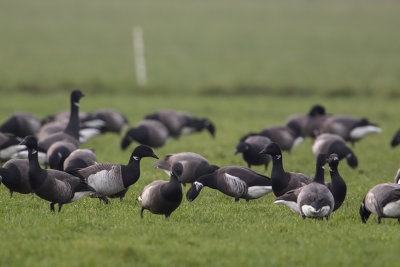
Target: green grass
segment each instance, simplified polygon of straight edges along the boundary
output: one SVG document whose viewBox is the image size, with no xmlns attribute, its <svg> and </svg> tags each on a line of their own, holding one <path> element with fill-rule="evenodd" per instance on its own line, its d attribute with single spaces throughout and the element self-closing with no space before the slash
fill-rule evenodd
<svg viewBox="0 0 400 267">
<path fill-rule="evenodd" d="M 198 198 L 191 204 L 184 199 L 181 205 L 166 222 L 163 217 L 145 211 L 144 219 L 140 219 L 140 206 L 136 199 L 145 185 L 156 179 L 168 179 L 164 172 L 152 168 L 155 159 L 143 159 L 141 179 L 130 189 L 124 201 L 113 200 L 110 205 L 100 205 L 98 200 L 86 198 L 74 203 L 65 205 L 60 213 L 50 214 L 48 203 L 37 197 L 15 194 L 11 200 L 4 185 L 0 187 L 0 217 L 1 223 L 0 264 L 10 266 L 32 265 L 41 266 L 59 265 L 64 266 L 122 265 L 159 266 L 234 266 L 247 265 L 254 266 L 321 265 L 389 266 L 397 263 L 397 244 L 400 240 L 397 220 L 385 219 L 379 226 L 373 214 L 366 225 L 362 225 L 358 212 L 361 201 L 368 189 L 379 183 L 391 182 L 398 167 L 398 149 L 390 149 L 389 142 L 398 126 L 397 111 L 397 99 L 376 98 L 371 104 L 371 98 L 365 97 L 334 98 L 314 97 L 310 98 L 235 96 L 227 97 L 164 96 L 98 95 L 89 93 L 81 101 L 81 111 L 91 111 L 101 107 L 113 107 L 125 113 L 133 125 L 146 114 L 159 108 L 172 108 L 190 111 L 200 116 L 207 116 L 215 122 L 218 134 L 214 140 L 205 132 L 172 140 L 165 146 L 154 151 L 160 158 L 169 153 L 192 151 L 204 155 L 214 164 L 221 166 L 234 165 L 245 165 L 240 156 L 233 156 L 234 147 L 242 134 L 268 126 L 282 124 L 289 115 L 296 113 L 305 113 L 315 103 L 325 104 L 328 112 L 336 114 L 352 114 L 356 116 L 366 116 L 383 128 L 382 134 L 369 136 L 353 147 L 359 159 L 359 168 L 353 171 L 343 161 L 338 167 L 348 186 L 348 194 L 344 205 L 332 215 L 330 221 L 303 220 L 284 206 L 273 204 L 274 197 L 270 195 L 248 202 L 242 201 L 238 203 L 215 190 L 204 188 Z M 12 111 L 23 110 L 32 112 L 40 117 L 68 108 L 68 102 L 65 94 L 12 94 L 0 100 L 0 119 L 4 120 Z M 121 136 L 108 134 L 91 140 L 82 147 L 94 147 L 101 162 L 127 163 L 133 145 L 126 152 L 119 149 Z M 284 154 L 284 164 L 287 170 L 314 174 L 315 159 L 311 151 L 312 141 L 308 139 L 289 154 Z M 254 170 L 265 173 L 260 165 Z"/>
<path fill-rule="evenodd" d="M 69 1 L 57 4 L 49 0 L 39 1 L 17 1 L 3 0 L 0 12 L 0 33 L 3 40 L 0 45 L 1 90 L 33 90 L 42 91 L 67 90 L 76 86 L 95 91 L 123 91 L 156 92 L 229 93 L 316 94 L 333 95 L 366 94 L 399 95 L 397 90 L 400 82 L 399 52 L 400 38 L 398 32 L 400 5 L 397 1 L 250 1 L 227 0 L 209 1 L 185 1 L 179 0 L 165 1 Z M 133 63 L 132 30 L 137 24 L 144 28 L 149 83 L 147 88 L 137 88 Z"/>
</svg>

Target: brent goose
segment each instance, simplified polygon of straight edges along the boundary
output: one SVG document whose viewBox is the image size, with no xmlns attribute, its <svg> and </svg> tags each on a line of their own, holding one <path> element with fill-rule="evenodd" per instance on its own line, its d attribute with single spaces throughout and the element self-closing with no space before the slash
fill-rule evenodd
<svg viewBox="0 0 400 267">
<path fill-rule="evenodd" d="M 66 158 L 63 164 L 63 170 L 67 172 L 71 171 L 72 170 L 81 169 L 92 165 L 97 164 L 98 161 L 93 149 L 77 149 L 73 151 L 72 151 L 70 155 Z"/>
<path fill-rule="evenodd" d="M 23 194 L 33 193 L 29 180 L 29 163 L 27 159 L 9 159 L 3 166 L 0 170 L 0 178 L 5 186 L 9 189 L 10 197 L 12 196 L 13 192 L 17 192 Z"/>
<path fill-rule="evenodd" d="M 337 154 L 334 153 L 330 155 L 328 159 L 328 163 L 330 168 L 330 172 L 331 182 L 326 184 L 328 188 L 331 192 L 334 198 L 334 208 L 332 212 L 336 211 L 343 203 L 345 199 L 347 191 L 347 187 L 345 182 L 339 173 L 338 168 L 339 161 L 340 159 Z"/>
<path fill-rule="evenodd" d="M 242 141 L 237 144 L 234 154 L 242 153 L 242 156 L 250 169 L 252 165 L 264 165 L 266 171 L 271 160 L 271 156 L 264 154 L 258 153 L 267 146 L 272 141 L 267 137 L 263 136 L 259 136 L 249 136 Z"/>
<path fill-rule="evenodd" d="M 39 130 L 41 126 L 41 121 L 37 117 L 30 113 L 24 112 L 19 112 L 10 116 L 0 127 L 0 132 L 11 134 L 18 137 L 23 138 L 29 135 L 35 135 Z"/>
<path fill-rule="evenodd" d="M 67 157 L 75 150 L 78 149 L 76 145 L 72 143 L 64 141 L 57 141 L 50 146 L 46 154 L 47 156 L 47 162 L 50 167 L 50 168 L 58 170 L 64 170 L 64 162 Z"/>
<path fill-rule="evenodd" d="M 129 129 L 126 133 L 121 142 L 121 148 L 125 149 L 129 146 L 132 141 L 135 141 L 141 144 L 156 148 L 163 146 L 167 142 L 169 138 L 169 132 L 167 128 L 160 121 L 147 119 L 140 122 L 135 126 Z"/>
</svg>

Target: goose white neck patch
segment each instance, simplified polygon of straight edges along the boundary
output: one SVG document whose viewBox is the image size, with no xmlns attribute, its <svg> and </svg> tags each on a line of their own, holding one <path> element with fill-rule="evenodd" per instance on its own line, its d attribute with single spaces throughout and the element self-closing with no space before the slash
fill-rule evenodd
<svg viewBox="0 0 400 267">
<path fill-rule="evenodd" d="M 133 159 L 137 161 L 140 160 L 140 157 L 134 156 L 132 156 Z"/>
<path fill-rule="evenodd" d="M 197 191 L 200 191 L 204 185 L 202 183 L 195 181 L 194 184 L 196 188 Z"/>
<path fill-rule="evenodd" d="M 77 107 L 79 107 L 79 103 L 77 102 L 72 103 Z"/>
</svg>

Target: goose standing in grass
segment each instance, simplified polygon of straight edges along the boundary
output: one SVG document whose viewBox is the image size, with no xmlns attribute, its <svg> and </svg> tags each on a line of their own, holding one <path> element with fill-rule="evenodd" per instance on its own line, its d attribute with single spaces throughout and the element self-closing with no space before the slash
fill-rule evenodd
<svg viewBox="0 0 400 267">
<path fill-rule="evenodd" d="M 141 144 L 156 148 L 163 146 L 167 142 L 169 138 L 169 133 L 167 128 L 160 121 L 147 119 L 140 122 L 135 126 L 129 129 L 126 133 L 121 142 L 121 148 L 125 149 L 129 146 L 132 141 L 135 141 Z"/>
<path fill-rule="evenodd" d="M 330 168 L 330 172 L 331 182 L 326 184 L 328 188 L 331 192 L 334 198 L 334 208 L 332 212 L 336 211 L 339 207 L 340 208 L 344 201 L 346 196 L 347 191 L 347 187 L 345 182 L 341 176 L 338 170 L 339 158 L 337 154 L 334 153 L 330 155 L 328 159 L 328 163 Z"/>
<path fill-rule="evenodd" d="M 36 138 L 32 136 L 28 136 L 20 143 L 28 147 L 29 171 L 29 176 L 30 184 L 35 194 L 41 198 L 51 202 L 50 207 L 51 212 L 55 210 L 54 205 L 58 203 L 58 211 L 60 211 L 63 204 L 73 202 L 86 195 L 95 192 L 95 189 L 90 186 L 79 178 L 62 171 L 54 170 L 45 170 L 40 167 L 39 163 L 37 150 L 38 146 Z"/>
<path fill-rule="evenodd" d="M 275 199 L 274 203 L 278 204 L 282 204 L 288 206 L 293 212 L 301 214 L 298 203 L 298 197 L 301 191 L 304 187 L 305 186 L 295 189 L 291 190 L 280 196 Z M 316 162 L 316 166 L 315 175 L 313 181 L 317 180 L 324 179 L 324 164 L 325 166 L 327 160 L 325 154 L 319 154 L 317 157 Z"/>
<path fill-rule="evenodd" d="M 291 190 L 301 187 L 312 182 L 312 178 L 304 174 L 300 173 L 290 172 L 285 172 L 282 161 L 282 152 L 280 146 L 276 143 L 272 142 L 264 149 L 259 154 L 267 154 L 271 155 L 273 164 L 271 173 L 272 189 L 276 197 L 280 196 Z"/>
<path fill-rule="evenodd" d="M 0 169 L 0 178 L 5 186 L 9 189 L 10 197 L 12 197 L 13 192 L 17 192 L 23 194 L 33 193 L 30 183 L 29 178 L 29 161 L 26 159 L 9 159 Z"/>
<path fill-rule="evenodd" d="M 178 178 L 183 172 L 183 165 L 177 161 L 172 167 L 170 178 L 169 182 L 162 180 L 156 180 L 144 187 L 138 199 L 141 203 L 141 210 L 140 214 L 143 219 L 143 212 L 146 208 L 149 211 L 154 214 L 161 214 L 165 215 L 165 219 L 169 217 L 173 211 L 177 209 L 181 203 L 182 199 L 182 189 L 181 185 L 178 180 Z"/>
<path fill-rule="evenodd" d="M 6 161 L 12 158 L 17 153 L 22 150 L 26 150 L 26 146 L 20 145 L 21 140 L 17 137 L 13 136 L 10 136 L 0 132 L 0 161 Z"/>
<path fill-rule="evenodd" d="M 159 168 L 165 171 L 169 176 L 175 163 L 181 163 L 183 170 L 179 177 L 179 181 L 184 185 L 187 183 L 192 183 L 200 177 L 205 174 L 211 173 L 219 168 L 214 165 L 210 165 L 207 159 L 200 155 L 196 153 L 190 152 L 180 152 L 182 153 L 170 154 L 166 155 L 165 158 L 158 161 L 154 164 L 154 168 Z"/>
<path fill-rule="evenodd" d="M 82 127 L 95 127 L 99 129 L 103 133 L 110 132 L 119 134 L 123 129 L 124 127 L 128 126 L 129 122 L 127 118 L 122 114 L 113 109 L 105 108 L 104 109 L 100 109 L 96 111 L 89 114 L 85 119 L 81 120 Z M 91 124 L 96 123 L 95 126 Z"/>
<path fill-rule="evenodd" d="M 94 195 L 107 204 L 109 203 L 107 196 L 114 195 L 123 191 L 136 182 L 140 176 L 140 162 L 142 158 L 149 157 L 158 158 L 150 147 L 143 145 L 138 145 L 133 151 L 130 157 L 128 165 L 124 165 L 112 163 L 103 163 L 92 165 L 82 169 L 72 170 L 71 173 L 81 178 L 97 191 Z"/>
<path fill-rule="evenodd" d="M 380 224 L 382 218 L 397 218 L 400 224 L 400 185 L 393 183 L 383 183 L 375 186 L 368 191 L 361 204 L 359 212 L 363 223 L 366 223 L 371 213 L 375 214 L 377 217 L 378 224 Z"/>
<path fill-rule="evenodd" d="M 77 149 L 73 151 L 72 151 L 70 155 L 66 158 L 63 164 L 63 169 L 65 172 L 69 172 L 73 170 L 82 169 L 92 165 L 97 164 L 98 161 L 93 149 Z"/>
<path fill-rule="evenodd" d="M 157 120 L 163 123 L 167 128 L 171 137 L 176 138 L 180 137 L 180 136 L 202 131 L 203 129 L 207 129 L 210 134 L 214 137 L 215 135 L 215 127 L 213 123 L 209 119 L 205 118 L 198 118 L 192 114 L 187 112 L 182 111 L 168 110 L 161 110 L 152 114 L 146 115 L 145 119 Z"/>
<path fill-rule="evenodd" d="M 216 189 L 226 195 L 233 197 L 236 203 L 241 198 L 247 200 L 259 198 L 271 192 L 272 190 L 271 179 L 248 168 L 240 166 L 226 166 L 218 169 L 212 173 L 204 175 L 195 181 L 191 187 L 187 192 L 186 197 L 188 201 L 193 201 L 199 194 L 202 188 L 205 186 Z"/>
<path fill-rule="evenodd" d="M 241 141 L 237 145 L 234 154 L 242 153 L 242 156 L 250 169 L 252 165 L 264 165 L 266 171 L 271 160 L 271 156 L 264 154 L 258 153 L 267 146 L 272 141 L 268 137 L 262 136 L 250 136 Z"/>
<path fill-rule="evenodd" d="M 341 161 L 344 157 L 347 161 L 348 165 L 352 168 L 356 168 L 358 165 L 358 160 L 356 156 L 352 150 L 348 147 L 345 141 L 340 135 L 334 134 L 325 133 L 318 136 L 314 141 L 312 148 L 313 154 L 316 156 L 321 153 L 330 155 L 329 154 L 336 153 Z"/>
<path fill-rule="evenodd" d="M 78 146 L 80 145 L 79 138 L 79 100 L 85 95 L 79 90 L 75 90 L 71 92 L 70 101 L 70 118 L 68 124 L 64 130 L 65 131 L 55 133 L 48 136 L 43 139 L 39 140 L 38 145 L 38 149 L 43 152 L 46 152 L 50 146 L 54 143 L 58 141 L 65 141 L 70 142 Z"/>
<path fill-rule="evenodd" d="M 41 121 L 37 117 L 30 113 L 24 112 L 19 112 L 10 116 L 0 127 L 0 132 L 10 134 L 18 137 L 23 138 L 29 135 L 35 135 L 39 130 L 41 126 Z"/>
<path fill-rule="evenodd" d="M 63 169 L 64 171 L 64 162 L 65 160 L 73 151 L 77 149 L 76 145 L 72 143 L 63 141 L 57 141 L 50 146 L 46 154 L 47 158 L 47 162 L 50 167 L 50 168 L 62 171 Z"/>
<path fill-rule="evenodd" d="M 342 137 L 346 141 L 353 143 L 363 138 L 367 135 L 374 133 L 380 133 L 381 129 L 375 124 L 370 122 L 367 118 L 357 118 L 352 116 L 340 115 L 338 116 L 333 116 L 325 120 L 322 126 L 322 133 L 329 133 L 336 134 Z"/>
</svg>

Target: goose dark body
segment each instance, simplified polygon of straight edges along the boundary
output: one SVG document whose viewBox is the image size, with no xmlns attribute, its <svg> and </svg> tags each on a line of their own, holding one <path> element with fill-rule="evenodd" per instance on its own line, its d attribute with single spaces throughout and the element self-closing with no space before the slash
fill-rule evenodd
<svg viewBox="0 0 400 267">
<path fill-rule="evenodd" d="M 301 173 L 287 172 L 284 169 L 282 161 L 282 153 L 280 148 L 277 143 L 273 142 L 260 152 L 262 154 L 267 154 L 271 155 L 272 159 L 273 165 L 271 173 L 272 189 L 276 197 L 280 196 L 291 190 L 301 187 L 312 182 L 312 178 L 306 175 Z"/>
<path fill-rule="evenodd" d="M 57 141 L 50 146 L 47 152 L 47 161 L 50 168 L 58 170 L 64 170 L 64 162 L 67 157 L 75 150 L 78 148 L 73 143 L 62 141 Z"/>
<path fill-rule="evenodd" d="M 264 154 L 258 153 L 267 146 L 272 141 L 268 137 L 262 136 L 250 136 L 237 144 L 234 154 L 242 153 L 242 156 L 250 169 L 252 165 L 264 165 L 266 170 L 267 170 L 269 162 L 271 161 L 271 156 Z"/>
<path fill-rule="evenodd" d="M 79 90 L 75 90 L 71 92 L 70 103 L 70 118 L 68 123 L 65 129 L 61 132 L 57 132 L 48 136 L 41 140 L 39 140 L 38 147 L 39 151 L 46 152 L 52 144 L 58 141 L 65 141 L 70 142 L 77 146 L 80 144 L 79 139 L 79 126 L 80 128 L 79 119 L 79 100 L 85 95 Z"/>
<path fill-rule="evenodd" d="M 32 189 L 30 185 L 29 176 L 29 161 L 26 159 L 11 159 L 6 162 L 0 170 L 0 176 L 4 185 L 8 188 L 10 193 L 10 198 L 14 192 L 24 194 L 33 193 Z"/>
<path fill-rule="evenodd" d="M 91 149 L 77 149 L 73 151 L 72 151 L 70 155 L 66 158 L 63 164 L 63 167 L 64 171 L 69 172 L 73 170 L 82 169 L 92 165 L 97 164 L 98 161 L 96 156 L 93 150 Z"/>
<path fill-rule="evenodd" d="M 78 200 L 83 196 L 95 192 L 95 189 L 90 186 L 79 178 L 62 171 L 54 170 L 45 170 L 41 168 L 38 161 L 37 142 L 36 138 L 32 136 L 28 136 L 20 143 L 27 146 L 29 154 L 29 176 L 30 184 L 35 194 L 41 198 L 51 202 L 49 210 L 54 211 L 54 205 L 58 203 L 58 211 L 60 211 L 63 204 L 69 203 Z"/>
<path fill-rule="evenodd" d="M 362 222 L 366 223 L 371 214 L 375 214 L 377 217 L 378 224 L 380 224 L 382 218 L 397 218 L 400 224 L 400 185 L 393 183 L 383 183 L 375 186 L 369 190 L 363 200 L 359 211 Z"/>
<path fill-rule="evenodd" d="M 107 196 L 111 196 L 120 193 L 136 182 L 140 176 L 140 162 L 143 157 L 149 157 L 158 158 L 150 147 L 143 145 L 139 145 L 133 150 L 128 164 L 124 165 L 112 163 L 102 163 L 89 166 L 83 169 L 80 169 L 70 172 L 82 179 L 95 189 L 97 193 L 93 195 L 106 203 L 109 203 Z"/>
<path fill-rule="evenodd" d="M 183 135 L 201 131 L 206 128 L 210 134 L 214 137 L 215 135 L 215 127 L 213 123 L 209 119 L 205 118 L 198 118 L 188 112 L 171 110 L 161 110 L 152 114 L 146 115 L 145 119 L 157 120 L 163 123 L 167 128 L 171 137 L 177 138 Z"/>
<path fill-rule="evenodd" d="M 21 139 L 15 136 L 11 136 L 0 132 L 0 161 L 6 161 L 12 158 L 13 155 L 18 152 L 22 150 L 26 149 L 24 145 L 20 145 Z"/>
<path fill-rule="evenodd" d="M 172 212 L 178 208 L 181 203 L 182 199 L 182 188 L 178 178 L 183 172 L 183 165 L 179 162 L 174 164 L 172 168 L 169 182 L 161 180 L 156 180 L 144 187 L 138 199 L 142 203 L 141 210 L 141 218 L 143 218 L 143 212 L 146 208 L 149 211 L 154 214 L 164 214 L 167 219 Z"/>
<path fill-rule="evenodd" d="M 219 168 L 214 165 L 210 165 L 207 159 L 200 155 L 196 153 L 190 152 L 180 152 L 182 153 L 170 154 L 166 155 L 165 158 L 155 162 L 153 167 L 163 169 L 169 176 L 175 163 L 181 163 L 183 170 L 179 177 L 179 181 L 183 184 L 192 183 L 204 174 L 211 173 Z"/>
<path fill-rule="evenodd" d="M 124 127 L 128 125 L 129 123 L 128 119 L 122 114 L 113 109 L 100 109 L 96 111 L 91 113 L 85 118 L 80 122 L 84 125 L 82 126 L 89 125 L 92 121 L 99 120 L 103 122 L 98 128 L 102 133 L 109 132 L 120 133 Z"/>
<path fill-rule="evenodd" d="M 147 119 L 143 120 L 134 127 L 130 128 L 126 133 L 121 142 L 121 149 L 125 149 L 129 146 L 132 141 L 135 141 L 141 144 L 156 148 L 161 147 L 166 143 L 169 137 L 169 133 L 167 128 L 160 121 Z"/>
<path fill-rule="evenodd" d="M 29 135 L 35 135 L 39 130 L 41 126 L 41 121 L 37 117 L 30 113 L 23 112 L 19 112 L 10 116 L 0 127 L 0 132 L 10 134 L 18 137 L 23 138 Z"/>
<path fill-rule="evenodd" d="M 318 136 L 314 141 L 312 148 L 314 155 L 317 155 L 321 153 L 329 155 L 333 153 L 337 154 L 340 160 L 345 158 L 348 164 L 352 168 L 356 168 L 358 165 L 358 160 L 356 156 L 352 150 L 347 145 L 345 140 L 341 136 L 334 134 L 325 133 Z"/>
<path fill-rule="evenodd" d="M 226 166 L 218 169 L 212 173 L 204 175 L 195 181 L 192 186 L 187 192 L 186 197 L 188 201 L 193 201 L 198 195 L 203 187 L 206 186 L 219 191 L 226 195 L 233 197 L 237 202 L 240 198 L 248 200 L 259 198 L 272 191 L 271 184 L 271 179 L 248 168 L 240 166 Z"/>
</svg>

